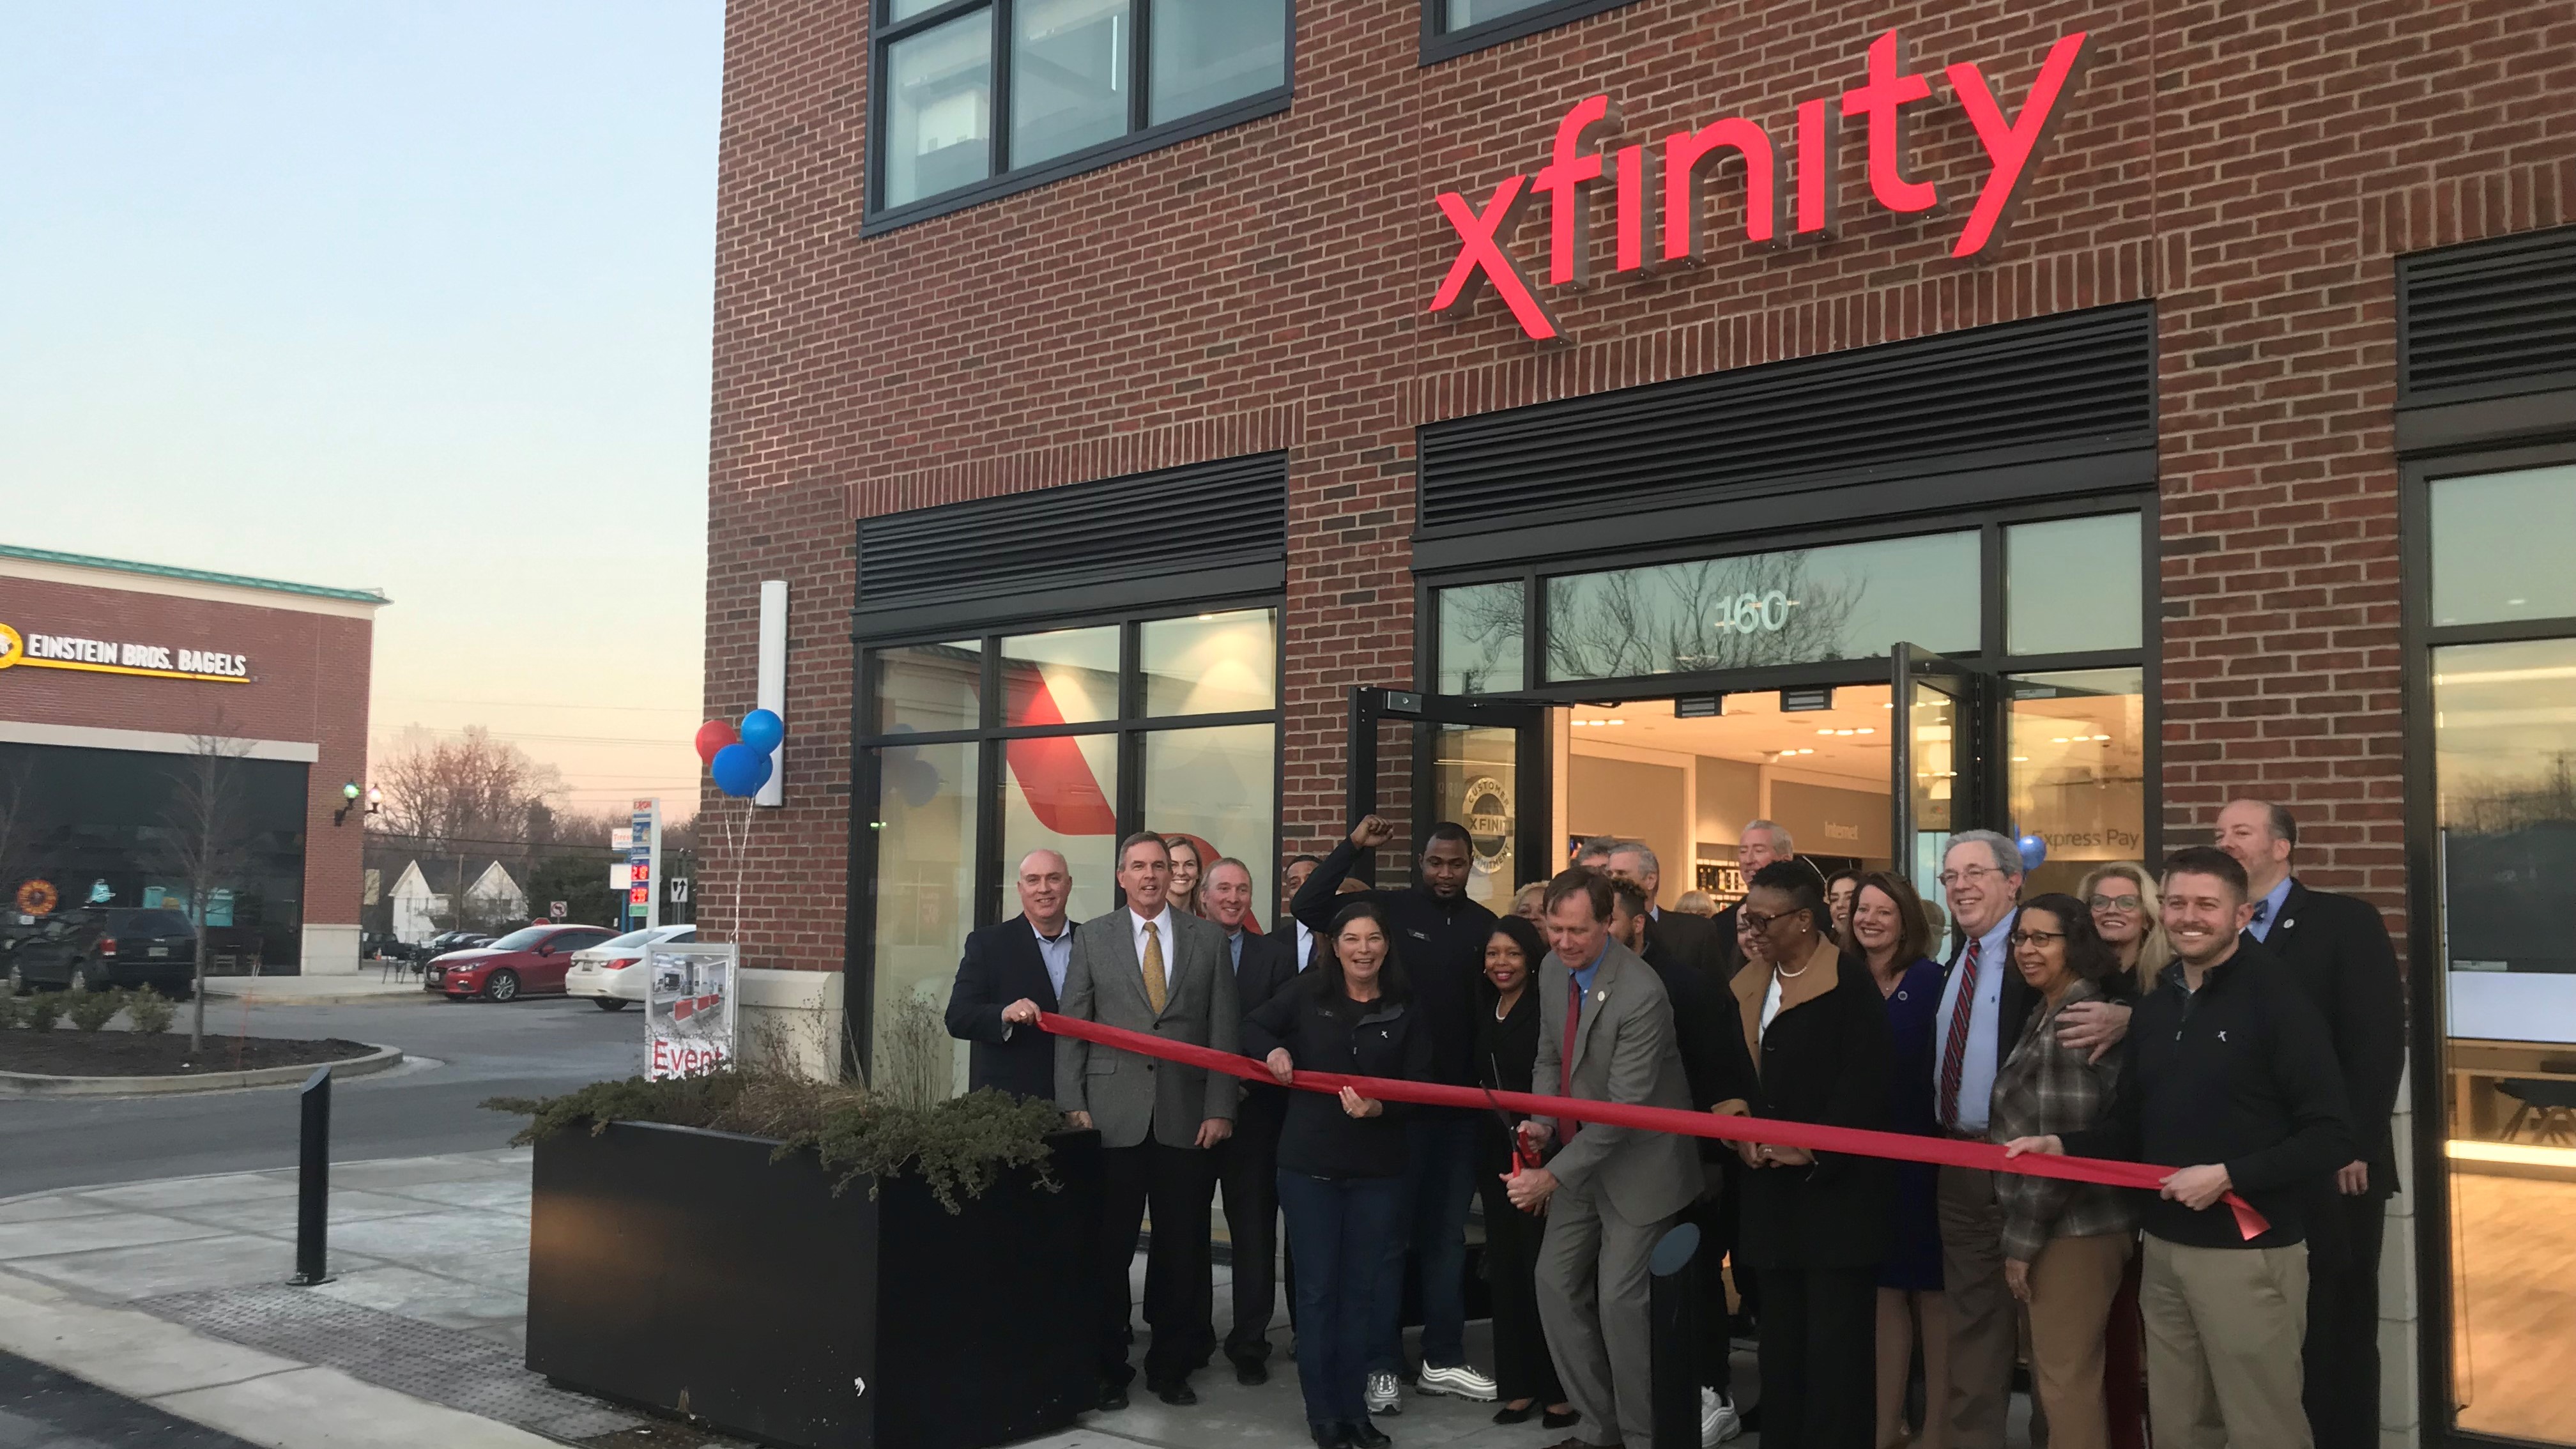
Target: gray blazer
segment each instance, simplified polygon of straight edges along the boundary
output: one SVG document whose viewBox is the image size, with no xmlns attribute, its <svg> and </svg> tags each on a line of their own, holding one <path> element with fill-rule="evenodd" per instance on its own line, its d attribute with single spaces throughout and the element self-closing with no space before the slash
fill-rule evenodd
<svg viewBox="0 0 2576 1449">
<path fill-rule="evenodd" d="M 1578 1021 L 1568 1096 L 1584 1099 L 1690 1110 L 1692 1105 L 1668 997 L 1657 972 L 1616 940 L 1609 942 Z M 1547 1165 L 1565 1189 L 1591 1194 L 1602 1207 L 1630 1224 L 1647 1225 L 1680 1212 L 1700 1195 L 1703 1181 L 1694 1138 L 1588 1123 L 1567 1143 L 1562 1122 L 1550 1121 L 1558 1141 L 1566 1144 Z M 1539 972 L 1542 1018 L 1532 1090 L 1546 1095 L 1558 1092 L 1571 971 L 1552 951 Z"/>
<path fill-rule="evenodd" d="M 1242 1012 L 1225 932 L 1220 926 L 1174 908 L 1170 913 L 1172 939 L 1165 947 L 1166 1008 L 1157 1016 L 1148 1005 L 1130 914 L 1124 907 L 1076 927 L 1059 1014 L 1227 1052 L 1238 1053 Z M 1059 1040 L 1055 1058 L 1056 1098 L 1062 1111 L 1088 1111 L 1107 1148 L 1138 1147 L 1149 1133 L 1166 1147 L 1193 1148 L 1203 1120 L 1236 1117 L 1238 1079 L 1068 1037 Z"/>
</svg>

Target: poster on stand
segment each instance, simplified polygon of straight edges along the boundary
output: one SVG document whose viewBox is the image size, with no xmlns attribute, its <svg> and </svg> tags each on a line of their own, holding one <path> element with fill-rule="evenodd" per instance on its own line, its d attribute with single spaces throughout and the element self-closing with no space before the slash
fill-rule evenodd
<svg viewBox="0 0 2576 1449">
<path fill-rule="evenodd" d="M 648 970 L 645 1010 L 648 1081 L 704 1074 L 733 1061 L 735 1048 L 738 947 L 731 944 L 654 945 L 647 952 L 643 969 Z"/>
</svg>

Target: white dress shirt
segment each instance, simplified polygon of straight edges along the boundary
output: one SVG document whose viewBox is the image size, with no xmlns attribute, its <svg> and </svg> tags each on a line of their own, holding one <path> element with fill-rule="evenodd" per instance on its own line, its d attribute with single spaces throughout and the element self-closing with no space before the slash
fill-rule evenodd
<svg viewBox="0 0 2576 1449">
<path fill-rule="evenodd" d="M 2006 974 L 2015 970 L 2006 940 L 2018 915 L 2011 910 L 1978 941 L 1976 995 L 1963 1048 L 1961 1079 L 1956 1103 L 1957 1131 L 1983 1137 L 1989 1126 L 1992 1093 L 1998 1064 L 2000 998 Z M 1943 1061 L 1964 975 L 1963 961 L 1950 970 L 1935 1022 L 1932 1067 L 1935 1112 L 1939 1110 Z"/>
<path fill-rule="evenodd" d="M 1301 972 L 1308 968 L 1313 954 L 1313 931 L 1303 922 L 1298 920 L 1294 923 L 1295 937 L 1295 969 Z"/>
<path fill-rule="evenodd" d="M 1141 983 L 1147 936 L 1145 926 L 1150 923 L 1155 927 L 1154 934 L 1160 945 L 1160 954 L 1164 965 L 1167 999 L 1176 965 L 1174 934 L 1172 928 L 1172 913 L 1167 903 L 1157 916 L 1141 918 L 1131 905 L 1129 910 L 1131 934 L 1139 966 Z"/>
</svg>

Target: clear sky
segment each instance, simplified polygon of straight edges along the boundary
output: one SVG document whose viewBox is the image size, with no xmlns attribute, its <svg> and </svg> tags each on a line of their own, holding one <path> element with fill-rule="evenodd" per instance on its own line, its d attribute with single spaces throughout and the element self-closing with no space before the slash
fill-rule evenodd
<svg viewBox="0 0 2576 1449">
<path fill-rule="evenodd" d="M 700 679 L 715 161 L 722 65 L 722 0 L 268 0 L 0 0 L 0 541 L 340 586 L 382 587 L 395 601 L 378 615 L 372 719 L 380 749 L 412 724 L 440 731 L 481 723 L 564 771 L 576 806 L 596 808 L 652 791 L 694 809 Z"/>
</svg>

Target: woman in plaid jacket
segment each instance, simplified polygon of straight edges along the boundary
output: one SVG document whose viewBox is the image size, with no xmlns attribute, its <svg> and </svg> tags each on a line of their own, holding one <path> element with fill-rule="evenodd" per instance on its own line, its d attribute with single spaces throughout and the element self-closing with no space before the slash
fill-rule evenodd
<svg viewBox="0 0 2576 1449">
<path fill-rule="evenodd" d="M 2052 1449 L 2105 1449 L 2108 1431 L 2103 1392 L 2105 1327 L 2135 1237 L 2134 1210 L 2121 1189 L 2009 1174 L 1999 1188 L 2007 1285 L 2030 1308 L 2034 1388 L 2048 1424 Z M 1996 1141 L 2089 1128 L 2108 1108 L 2121 1059 L 2116 1053 L 2097 1063 L 2057 1042 L 2058 1015 L 2075 1002 L 2104 999 L 2107 981 L 2119 971 L 2118 957 L 2095 929 L 2090 910 L 2071 896 L 2047 893 L 2023 905 L 2010 940 L 2017 969 L 2042 1000 L 1995 1080 L 1990 1136 Z"/>
</svg>

